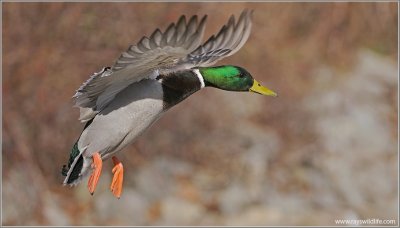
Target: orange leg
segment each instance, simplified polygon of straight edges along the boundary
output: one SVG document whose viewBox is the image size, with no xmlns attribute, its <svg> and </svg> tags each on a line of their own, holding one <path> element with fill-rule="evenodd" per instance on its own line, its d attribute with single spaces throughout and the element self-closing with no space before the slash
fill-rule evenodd
<svg viewBox="0 0 400 228">
<path fill-rule="evenodd" d="M 112 169 L 113 177 L 113 179 L 110 188 L 114 196 L 118 198 L 119 199 L 121 195 L 122 190 L 123 178 L 123 166 L 121 162 L 114 156 L 112 158 L 114 164 L 114 168 Z"/>
<path fill-rule="evenodd" d="M 92 194 L 93 195 L 99 179 L 101 173 L 102 167 L 102 160 L 100 155 L 97 151 L 96 153 L 94 153 L 92 157 L 93 161 L 92 166 L 93 170 L 88 182 L 88 187 L 90 194 Z"/>
</svg>

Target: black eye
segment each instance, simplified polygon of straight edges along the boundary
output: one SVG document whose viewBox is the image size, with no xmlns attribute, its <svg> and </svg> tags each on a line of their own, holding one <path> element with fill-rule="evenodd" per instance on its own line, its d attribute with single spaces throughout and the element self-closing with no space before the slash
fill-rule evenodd
<svg viewBox="0 0 400 228">
<path fill-rule="evenodd" d="M 242 74 L 239 74 L 239 75 L 240 78 L 244 78 L 246 76 Z"/>
</svg>

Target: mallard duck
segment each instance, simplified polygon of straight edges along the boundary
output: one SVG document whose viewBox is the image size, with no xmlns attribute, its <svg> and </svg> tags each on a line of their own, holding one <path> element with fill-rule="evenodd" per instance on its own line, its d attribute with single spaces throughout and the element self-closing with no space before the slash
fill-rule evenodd
<svg viewBox="0 0 400 228">
<path fill-rule="evenodd" d="M 168 110 L 194 93 L 206 87 L 211 87 L 229 91 L 240 91 L 251 92 L 271 96 L 276 96 L 275 92 L 261 85 L 242 67 L 230 65 L 212 66 L 216 62 L 237 52 L 244 44 L 250 36 L 252 12 L 244 9 L 236 23 L 233 14 L 217 35 L 212 36 L 205 42 L 201 44 L 207 16 L 203 16 L 199 21 L 197 16 L 193 16 L 187 21 L 185 16 L 181 16 L 177 22 L 171 24 L 163 33 L 157 28 L 150 37 L 144 36 L 136 45 L 132 45 L 120 56 L 112 67 L 106 67 L 94 74 L 80 86 L 73 97 L 75 105 L 80 109 L 80 121 L 86 123 L 80 136 L 72 148 L 69 158 L 68 164 L 63 166 L 62 173 L 65 177 L 63 185 L 76 185 L 91 172 L 88 183 L 89 193 L 94 194 L 102 169 L 102 162 L 111 157 L 114 164 L 112 171 L 113 177 L 110 189 L 117 198 L 121 197 L 124 170 L 121 162 L 117 159 L 116 154 L 137 138 Z"/>
</svg>

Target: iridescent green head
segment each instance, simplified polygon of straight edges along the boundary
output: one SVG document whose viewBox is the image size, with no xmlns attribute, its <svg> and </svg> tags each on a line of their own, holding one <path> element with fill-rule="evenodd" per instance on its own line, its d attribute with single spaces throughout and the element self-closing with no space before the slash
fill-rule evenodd
<svg viewBox="0 0 400 228">
<path fill-rule="evenodd" d="M 237 66 L 225 65 L 226 66 L 206 67 L 202 67 L 198 68 L 198 69 L 204 80 L 206 86 L 210 86 L 225 90 L 232 91 L 248 91 L 270 96 L 276 96 L 276 93 L 266 87 L 262 86 L 255 80 L 253 78 L 249 72 L 242 68 Z"/>
</svg>

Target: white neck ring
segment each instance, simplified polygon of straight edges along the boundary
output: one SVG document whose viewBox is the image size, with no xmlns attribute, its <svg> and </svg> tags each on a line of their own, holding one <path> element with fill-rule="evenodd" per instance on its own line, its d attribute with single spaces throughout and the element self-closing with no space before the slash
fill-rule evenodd
<svg viewBox="0 0 400 228">
<path fill-rule="evenodd" d="M 201 84 L 201 88 L 204 88 L 205 86 L 205 84 L 204 79 L 199 70 L 200 69 L 194 69 L 193 71 L 199 79 L 199 80 Z"/>
</svg>

